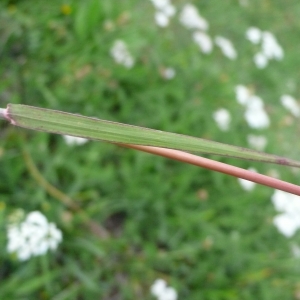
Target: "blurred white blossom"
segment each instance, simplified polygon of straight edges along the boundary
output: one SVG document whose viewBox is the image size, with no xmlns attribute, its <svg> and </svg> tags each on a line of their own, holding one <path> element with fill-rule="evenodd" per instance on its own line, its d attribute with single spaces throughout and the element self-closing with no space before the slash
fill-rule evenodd
<svg viewBox="0 0 300 300">
<path fill-rule="evenodd" d="M 267 56 L 263 53 L 261 52 L 259 52 L 254 55 L 253 60 L 257 68 L 261 69 L 265 68 L 268 64 L 268 60 Z"/>
<path fill-rule="evenodd" d="M 193 39 L 195 42 L 200 48 L 203 53 L 207 53 L 206 54 L 211 52 L 213 48 L 213 44 L 211 39 L 210 36 L 203 32 L 199 31 L 195 31 L 193 34 Z"/>
<path fill-rule="evenodd" d="M 270 123 L 269 117 L 264 109 L 264 104 L 261 98 L 255 95 L 252 95 L 248 100 L 246 106 L 245 118 L 248 124 L 251 128 L 257 129 L 261 129 L 269 127 Z"/>
<path fill-rule="evenodd" d="M 134 63 L 134 59 L 133 58 L 129 52 L 127 48 L 127 46 L 124 41 L 120 40 L 116 40 L 113 45 L 110 51 L 110 53 L 113 58 L 117 64 L 120 64 L 126 67 L 126 68 L 130 68 L 133 67 Z"/>
<path fill-rule="evenodd" d="M 209 26 L 207 21 L 199 14 L 199 12 L 195 6 L 191 4 L 185 4 L 180 14 L 179 19 L 183 26 L 189 29 L 194 29 L 203 30 L 203 31 L 207 30 Z"/>
<path fill-rule="evenodd" d="M 262 31 L 258 28 L 254 27 L 250 27 L 246 32 L 246 37 L 251 43 L 256 44 L 260 44 L 261 49 L 255 54 L 253 60 L 257 68 L 263 69 L 268 65 L 268 61 L 273 59 L 278 60 L 282 60 L 284 56 L 284 52 L 282 48 L 275 37 L 271 32 L 267 31 Z"/>
<path fill-rule="evenodd" d="M 165 27 L 169 25 L 169 21 L 171 17 L 175 15 L 176 11 L 176 8 L 172 5 L 170 0 L 151 0 L 152 3 L 156 9 L 155 16 L 155 20 L 157 25 L 161 27 Z"/>
<path fill-rule="evenodd" d="M 177 296 L 177 291 L 173 288 L 172 287 L 168 287 L 166 281 L 162 279 L 157 279 L 153 284 L 150 289 L 151 292 L 153 296 L 156 296 L 158 300 L 177 300 L 178 294 Z"/>
<path fill-rule="evenodd" d="M 158 26 L 163 27 L 167 27 L 169 24 L 169 19 L 163 12 L 159 11 L 155 13 L 155 21 Z"/>
<path fill-rule="evenodd" d="M 88 140 L 89 139 L 78 137 L 66 135 L 63 135 L 63 138 L 67 144 L 71 146 L 74 145 L 80 145 L 85 144 Z"/>
<path fill-rule="evenodd" d="M 164 79 L 169 80 L 173 79 L 176 75 L 176 72 L 174 68 L 168 67 L 169 68 L 164 68 L 161 70 L 161 74 Z"/>
<path fill-rule="evenodd" d="M 268 59 L 273 59 L 280 60 L 282 59 L 284 55 L 283 50 L 279 44 L 278 43 L 275 37 L 271 32 L 265 31 L 262 34 L 262 50 Z"/>
<path fill-rule="evenodd" d="M 300 227 L 300 197 L 295 195 L 278 190 L 275 190 L 274 194 L 273 194 L 271 199 L 276 209 L 280 214 L 274 217 L 273 222 L 277 228 L 284 236 L 288 237 L 292 237 Z"/>
<path fill-rule="evenodd" d="M 47 219 L 40 211 L 34 211 L 29 213 L 23 222 L 19 223 L 11 223 L 8 225 L 7 236 L 8 239 L 7 250 L 10 253 L 16 253 L 18 259 L 22 261 L 28 260 L 31 256 L 37 256 L 45 254 L 49 250 L 55 250 L 60 242 L 62 241 L 62 232 L 58 229 L 54 223 L 48 223 Z"/>
<path fill-rule="evenodd" d="M 292 96 L 288 95 L 282 95 L 280 99 L 282 105 L 296 117 L 299 117 L 300 115 L 300 109 L 299 105 L 295 99 Z"/>
<path fill-rule="evenodd" d="M 223 131 L 227 131 L 229 130 L 229 126 L 231 121 L 231 116 L 228 110 L 224 109 L 225 108 L 221 108 L 219 109 L 213 113 L 213 117 L 219 128 Z"/>
<path fill-rule="evenodd" d="M 268 116 L 264 108 L 264 104 L 261 98 L 255 95 L 252 95 L 249 89 L 246 87 L 242 85 L 237 85 L 235 88 L 236 97 L 238 102 L 244 106 L 245 106 L 246 110 L 244 115 L 246 121 L 250 127 L 256 129 L 260 129 L 269 127 L 270 123 L 269 117 Z"/>
<path fill-rule="evenodd" d="M 231 42 L 227 39 L 223 37 L 219 36 L 218 35 L 215 39 L 215 42 L 218 47 L 219 45 L 219 47 L 224 55 L 228 58 L 232 60 L 235 60 L 237 57 L 237 53 Z"/>
<path fill-rule="evenodd" d="M 267 140 L 265 136 L 261 135 L 256 135 L 250 134 L 247 136 L 247 140 L 250 147 L 256 150 L 260 151 L 264 151 L 265 148 L 267 144 Z"/>
<path fill-rule="evenodd" d="M 258 44 L 261 40 L 262 36 L 262 34 L 261 30 L 255 27 L 251 27 L 247 29 L 246 33 L 246 37 L 250 42 L 254 44 Z"/>
<path fill-rule="evenodd" d="M 150 0 L 156 9 L 163 9 L 167 6 L 170 5 L 170 0 Z"/>
<path fill-rule="evenodd" d="M 254 188 L 256 184 L 255 182 L 250 181 L 240 178 L 238 178 L 238 181 L 243 189 L 247 191 L 252 191 Z M 257 172 L 257 170 L 253 168 L 249 168 L 248 170 L 252 172 L 258 173 Z"/>
<path fill-rule="evenodd" d="M 283 213 L 274 217 L 273 222 L 274 224 L 280 232 L 281 233 L 285 236 L 288 237 L 292 237 L 300 227 L 299 216 L 293 215 L 295 214 L 290 215 Z"/>
<path fill-rule="evenodd" d="M 241 85 L 237 85 L 235 88 L 235 92 L 237 101 L 242 105 L 246 105 L 248 100 L 251 96 L 251 93 L 249 89 L 245 86 Z"/>
</svg>

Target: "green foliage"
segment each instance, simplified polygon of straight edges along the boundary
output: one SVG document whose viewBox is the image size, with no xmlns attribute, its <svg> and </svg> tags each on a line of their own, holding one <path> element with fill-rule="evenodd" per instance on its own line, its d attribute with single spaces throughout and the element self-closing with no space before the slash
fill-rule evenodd
<svg viewBox="0 0 300 300">
<path fill-rule="evenodd" d="M 75 33 L 80 40 L 83 41 L 90 37 L 96 30 L 97 25 L 100 25 L 101 15 L 102 10 L 103 12 L 103 3 L 96 0 L 91 0 L 89 1 L 74 1 L 74 13 L 74 17 L 73 21 Z"/>
<path fill-rule="evenodd" d="M 151 299 L 149 288 L 156 278 L 163 278 L 178 291 L 179 299 L 231 300 L 238 299 L 296 299 L 299 294 L 299 261 L 293 257 L 290 250 L 292 243 L 297 243 L 298 234 L 290 242 L 278 232 L 272 223 L 275 212 L 270 200 L 273 190 L 258 185 L 252 192 L 243 191 L 235 178 L 100 142 L 89 142 L 80 146 L 68 146 L 62 137 L 17 129 L 0 122 L 0 222 L 2 229 L 0 236 L 1 281 L 0 290 L 1 299 Z M 235 101 L 234 88 L 237 84 L 245 84 L 263 99 L 271 121 L 270 128 L 258 131 L 269 139 L 266 152 L 299 159 L 298 122 L 280 104 L 279 98 L 283 94 L 299 95 L 299 56 L 296 43 L 300 28 L 298 2 L 294 0 L 285 5 L 277 1 L 250 1 L 247 7 L 240 6 L 238 1 L 193 1 L 210 24 L 209 33 L 212 37 L 220 35 L 232 40 L 239 56 L 234 62 L 225 57 L 216 46 L 210 55 L 202 54 L 192 40 L 191 33 L 178 22 L 178 15 L 172 18 L 168 28 L 160 28 L 154 22 L 154 9 L 150 1 L 57 1 L 28 0 L 24 1 L 1 1 L 0 8 L 0 107 L 5 107 L 7 103 L 19 103 L 83 114 L 109 120 L 202 137 L 248 148 L 246 136 L 257 131 L 248 127 L 243 117 L 244 109 Z M 6 251 L 6 229 L 8 216 L 19 207 L 26 212 L 40 210 L 63 231 L 63 241 L 56 251 L 22 262 Z M 266 69 L 258 70 L 251 60 L 257 49 L 245 39 L 245 32 L 250 25 L 273 32 L 286 52 L 283 61 L 271 61 Z M 281 179 L 298 183 L 299 171 L 286 168 L 222 158 L 219 160 L 246 168 L 252 166 L 262 173 L 279 172 Z M 131 69 L 116 63 L 109 52 L 117 39 L 125 41 L 135 62 Z M 225 133 L 218 128 L 212 117 L 213 112 L 221 107 L 228 109 L 233 117 L 230 130 Z M 43 179 L 72 199 L 79 209 L 66 204 L 59 195 L 43 186 L 41 177 L 35 176 L 29 162 L 31 158 Z M 177 71 L 173 79 L 167 80 L 161 75 L 168 66 Z M 179 11 L 186 2 L 173 0 Z"/>
</svg>

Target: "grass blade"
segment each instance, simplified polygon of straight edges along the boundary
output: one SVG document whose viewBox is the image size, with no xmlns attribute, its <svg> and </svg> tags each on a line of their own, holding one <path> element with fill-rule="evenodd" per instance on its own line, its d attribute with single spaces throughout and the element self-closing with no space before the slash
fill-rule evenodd
<svg viewBox="0 0 300 300">
<path fill-rule="evenodd" d="M 218 155 L 256 161 L 265 162 L 300 167 L 300 162 L 291 160 L 283 157 L 268 154 L 248 149 L 216 142 L 194 137 L 173 133 L 119 123 L 53 110 L 17 104 L 9 104 L 6 110 L 2 110 L 2 116 L 9 120 L 12 124 L 29 129 L 59 134 L 76 136 L 96 140 L 100 140 L 113 143 L 141 145 L 146 146 L 161 147 L 191 152 Z"/>
</svg>

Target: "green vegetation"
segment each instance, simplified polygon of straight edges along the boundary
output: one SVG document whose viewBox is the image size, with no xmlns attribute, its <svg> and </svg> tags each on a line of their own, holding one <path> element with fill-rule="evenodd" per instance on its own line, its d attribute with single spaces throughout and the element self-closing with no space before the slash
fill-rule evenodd
<svg viewBox="0 0 300 300">
<path fill-rule="evenodd" d="M 150 287 L 157 278 L 162 278 L 178 291 L 178 299 L 230 300 L 241 299 L 299 299 L 300 287 L 299 277 L 300 269 L 299 260 L 292 255 L 291 247 L 297 245 L 299 234 L 289 239 L 280 234 L 272 222 L 276 212 L 271 202 L 272 189 L 256 185 L 252 191 L 245 191 L 235 178 L 101 142 L 88 142 L 82 145 L 69 145 L 61 136 L 18 129 L 0 121 L 0 198 L 1 248 L 0 294 L 2 299 L 152 299 Z M 208 33 L 211 37 L 224 36 L 232 42 L 238 55 L 234 61 L 225 57 L 217 46 L 208 54 L 203 54 L 192 40 L 192 32 L 179 23 L 179 14 L 186 1 L 172 0 L 177 12 L 165 29 L 157 26 L 154 20 L 155 9 L 150 1 L 94 1 L 57 1 L 28 0 L 24 1 L 0 1 L 0 108 L 9 103 L 19 103 L 93 116 L 104 119 L 210 139 L 247 148 L 248 134 L 264 135 L 268 140 L 266 152 L 299 160 L 298 120 L 280 104 L 280 97 L 286 93 L 296 98 L 300 94 L 298 81 L 300 61 L 297 44 L 300 27 L 298 1 L 251 1 L 244 7 L 237 1 L 193 1 L 209 25 Z M 25 212 L 40 211 L 63 232 L 63 240 L 55 251 L 23 261 L 6 249 L 8 221 L 18 208 Z M 253 57 L 260 47 L 250 43 L 245 37 L 246 30 L 252 26 L 273 32 L 284 51 L 284 59 L 270 61 L 266 68 L 258 69 L 253 62 Z M 236 102 L 235 87 L 240 84 L 246 86 L 262 98 L 271 126 L 260 130 L 250 128 L 244 118 L 244 107 Z M 263 174 L 279 174 L 281 179 L 298 184 L 299 170 L 214 156 L 218 160 L 245 168 L 253 167 Z M 110 52 L 116 40 L 124 40 L 134 60 L 132 68 L 117 64 Z M 213 113 L 220 108 L 227 108 L 232 118 L 228 131 L 222 131 L 213 119 Z M 166 79 L 166 68 L 173 68 L 176 73 L 173 79 Z"/>
</svg>

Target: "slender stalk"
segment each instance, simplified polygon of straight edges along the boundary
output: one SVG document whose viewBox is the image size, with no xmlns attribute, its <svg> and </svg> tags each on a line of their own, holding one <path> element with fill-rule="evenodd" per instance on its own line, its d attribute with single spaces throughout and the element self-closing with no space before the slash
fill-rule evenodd
<svg viewBox="0 0 300 300">
<path fill-rule="evenodd" d="M 165 157 L 175 160 L 194 165 L 229 175 L 247 180 L 263 185 L 287 192 L 293 194 L 300 196 L 300 186 L 295 185 L 284 181 L 267 176 L 230 165 L 198 156 L 192 154 L 177 150 L 147 146 L 118 144 L 118 145 L 129 148 Z"/>
</svg>

